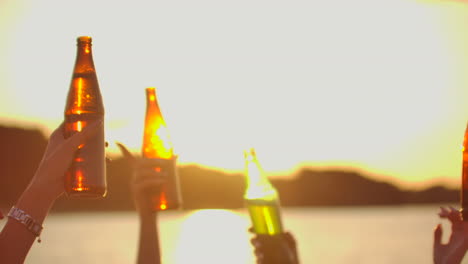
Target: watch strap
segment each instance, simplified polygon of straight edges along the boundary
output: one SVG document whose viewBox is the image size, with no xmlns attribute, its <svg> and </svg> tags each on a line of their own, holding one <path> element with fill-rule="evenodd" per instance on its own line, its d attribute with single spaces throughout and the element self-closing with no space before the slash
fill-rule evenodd
<svg viewBox="0 0 468 264">
<path fill-rule="evenodd" d="M 41 224 L 37 223 L 31 216 L 24 211 L 14 206 L 9 210 L 8 217 L 9 217 L 16 220 L 26 226 L 26 228 L 36 236 L 40 236 L 41 232 L 43 228 Z"/>
</svg>

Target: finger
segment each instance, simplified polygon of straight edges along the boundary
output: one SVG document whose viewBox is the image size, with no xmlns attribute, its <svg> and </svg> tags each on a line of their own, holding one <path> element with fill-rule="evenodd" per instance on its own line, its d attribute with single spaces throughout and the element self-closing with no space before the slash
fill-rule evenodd
<svg viewBox="0 0 468 264">
<path fill-rule="evenodd" d="M 91 137 L 95 135 L 99 130 L 103 126 L 104 122 L 103 118 L 99 118 L 91 122 L 82 129 L 80 133 L 76 133 L 78 134 L 82 134 L 82 136 L 86 139 Z"/>
<path fill-rule="evenodd" d="M 263 258 L 263 253 L 261 249 L 257 248 L 254 249 L 254 254 L 255 254 L 257 258 Z"/>
<path fill-rule="evenodd" d="M 284 237 L 286 242 L 290 245 L 294 247 L 296 246 L 296 242 L 294 238 L 290 232 L 286 232 L 285 234 L 284 232 Z"/>
<path fill-rule="evenodd" d="M 450 214 L 455 215 L 453 216 L 458 216 L 460 215 L 460 211 L 451 206 L 450 205 L 449 210 Z"/>
<path fill-rule="evenodd" d="M 438 213 L 441 218 L 445 218 L 448 217 L 449 213 L 449 212 L 446 208 L 442 207 L 440 207 L 440 212 Z"/>
<path fill-rule="evenodd" d="M 80 144 L 84 143 L 87 138 L 95 134 L 103 124 L 103 119 L 98 119 L 100 120 L 93 121 L 90 125 L 85 127 L 82 131 L 74 134 L 63 142 L 59 144 L 57 143 L 52 147 L 48 148 L 48 153 L 50 149 L 50 151 L 47 155 L 47 159 L 59 153 L 59 155 L 66 155 L 64 156 L 72 155 L 76 150 Z M 58 130 L 60 129 L 56 129 L 52 136 L 55 137 L 59 137 Z M 48 141 L 56 142 L 57 138 L 52 138 Z M 59 128 L 63 127 L 63 122 L 59 127 Z M 63 139 L 63 135 L 59 136 Z"/>
<path fill-rule="evenodd" d="M 255 251 L 255 253 L 257 260 L 257 264 L 262 264 L 263 262 L 264 256 L 263 252 L 259 252 Z"/>
<path fill-rule="evenodd" d="M 74 134 L 69 138 L 67 139 L 70 143 L 69 144 L 78 146 L 82 143 L 87 139 L 95 135 L 103 125 L 103 119 L 101 118 L 91 122 L 90 124 L 84 127 L 82 131 Z"/>
<path fill-rule="evenodd" d="M 260 241 L 256 238 L 258 237 L 254 237 L 250 239 L 250 243 L 255 247 L 259 246 L 260 245 Z"/>
<path fill-rule="evenodd" d="M 49 137 L 48 143 L 47 146 L 47 151 L 51 150 L 55 150 L 55 148 L 59 145 L 65 140 L 64 135 L 64 122 L 62 122 L 51 134 Z"/>
<path fill-rule="evenodd" d="M 138 159 L 140 160 L 135 160 L 134 169 L 134 175 L 139 178 L 142 177 L 161 177 L 166 178 L 168 173 L 166 170 L 162 170 L 162 168 L 158 165 L 151 164 L 145 165 L 143 164 L 142 159 Z"/>
<path fill-rule="evenodd" d="M 80 145 L 86 141 L 86 139 L 90 138 L 91 136 L 95 135 L 98 130 L 102 125 L 102 120 L 98 120 L 93 122 L 88 126 L 87 126 L 80 132 L 74 134 L 70 137 L 67 140 L 66 146 L 72 149 L 75 149 Z"/>
<path fill-rule="evenodd" d="M 123 155 L 125 159 L 131 163 L 133 166 L 135 163 L 135 158 L 131 153 L 123 144 L 119 142 L 115 142 L 116 144 L 119 148 Z"/>
<path fill-rule="evenodd" d="M 162 167 L 167 167 L 169 164 L 170 163 L 166 160 L 155 158 L 141 158 L 138 163 L 138 167 L 143 168 L 151 168 L 158 172 L 160 171 Z"/>
<path fill-rule="evenodd" d="M 460 210 L 458 210 L 452 207 L 450 207 L 451 211 L 450 212 L 452 216 L 454 219 L 455 220 L 461 222 L 462 220 L 462 218 Z"/>
<path fill-rule="evenodd" d="M 460 212 L 455 210 L 451 210 L 448 215 L 447 217 L 451 223 L 452 222 L 454 224 L 456 223 L 457 224 L 461 222 L 461 217 Z"/>
<path fill-rule="evenodd" d="M 141 187 L 141 188 L 154 187 L 159 187 L 166 182 L 166 179 L 162 177 L 141 177 L 136 180 L 135 179 L 135 184 Z"/>
<path fill-rule="evenodd" d="M 64 121 L 62 121 L 60 125 L 54 130 L 50 136 L 51 138 L 54 137 L 55 137 L 59 135 L 62 137 L 63 137 L 64 125 Z"/>
<path fill-rule="evenodd" d="M 434 248 L 441 246 L 442 230 L 441 224 L 438 224 L 435 229 L 434 232 Z"/>
<path fill-rule="evenodd" d="M 254 249 L 254 253 L 258 258 L 261 255 L 263 255 L 263 251 L 262 244 L 256 239 L 251 239 L 251 244 L 253 245 Z"/>
<path fill-rule="evenodd" d="M 152 182 L 148 182 L 144 183 L 140 183 L 136 184 L 132 187 L 132 192 L 137 194 L 150 195 L 156 195 L 160 193 L 161 191 L 162 183 Z"/>
</svg>

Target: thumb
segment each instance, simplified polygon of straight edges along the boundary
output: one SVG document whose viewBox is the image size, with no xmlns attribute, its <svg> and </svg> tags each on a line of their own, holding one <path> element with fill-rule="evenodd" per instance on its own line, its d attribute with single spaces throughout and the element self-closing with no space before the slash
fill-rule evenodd
<svg viewBox="0 0 468 264">
<path fill-rule="evenodd" d="M 435 229 L 434 232 L 434 248 L 441 246 L 442 230 L 441 224 L 438 224 Z"/>
<path fill-rule="evenodd" d="M 291 233 L 290 232 L 286 232 L 285 234 L 284 232 L 284 236 L 285 240 L 288 244 L 289 245 L 295 248 L 296 247 L 296 243 L 295 239 Z"/>
<path fill-rule="evenodd" d="M 84 143 L 87 139 L 96 134 L 99 130 L 103 128 L 103 119 L 98 120 L 94 121 L 89 125 L 84 128 L 81 132 L 74 133 L 71 137 L 67 138 L 63 138 L 62 132 L 64 124 L 63 123 L 54 131 L 50 137 L 46 152 L 44 155 L 44 159 L 48 159 L 56 155 L 60 156 L 64 155 L 68 157 L 73 155 L 80 144 Z M 56 143 L 50 143 L 54 141 Z"/>
<path fill-rule="evenodd" d="M 135 163 L 135 158 L 127 148 L 123 144 L 119 142 L 115 142 L 116 144 L 119 148 L 123 155 L 125 159 L 126 160 L 133 166 Z"/>
<path fill-rule="evenodd" d="M 98 133 L 99 129 L 103 127 L 103 119 L 99 119 L 92 122 L 87 126 L 85 126 L 83 130 L 79 133 L 75 133 L 70 137 L 65 140 L 69 141 L 65 144 L 68 144 L 71 148 L 75 148 L 82 144 L 86 139 L 90 138 Z M 56 131 L 57 131 L 61 130 L 59 129 L 64 126 L 63 122 Z"/>
</svg>

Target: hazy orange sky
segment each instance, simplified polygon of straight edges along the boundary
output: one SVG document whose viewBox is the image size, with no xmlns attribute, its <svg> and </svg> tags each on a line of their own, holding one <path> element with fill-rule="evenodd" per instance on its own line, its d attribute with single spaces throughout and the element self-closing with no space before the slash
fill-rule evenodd
<svg viewBox="0 0 468 264">
<path fill-rule="evenodd" d="M 148 1 L 141 0 L 127 1 L 0 0 L 0 123 L 39 126 L 47 133 L 61 122 L 76 52 L 76 37 L 87 34 L 93 37 L 94 59 L 106 110 L 106 137 L 109 142 L 121 141 L 139 152 L 141 142 L 145 103 L 144 87 L 157 86 L 160 104 L 181 163 L 196 163 L 232 170 L 243 169 L 243 149 L 255 145 L 260 160 L 267 172 L 284 172 L 305 165 L 321 168 L 331 166 L 352 167 L 371 175 L 397 179 L 402 183 L 416 185 L 432 180 L 443 180 L 458 184 L 461 170 L 460 147 L 467 122 L 468 73 L 468 3 L 461 1 L 371 0 L 339 1 L 298 0 L 284 1 L 249 0 L 227 1 L 212 0 Z M 108 152 L 117 151 L 112 144 Z"/>
</svg>

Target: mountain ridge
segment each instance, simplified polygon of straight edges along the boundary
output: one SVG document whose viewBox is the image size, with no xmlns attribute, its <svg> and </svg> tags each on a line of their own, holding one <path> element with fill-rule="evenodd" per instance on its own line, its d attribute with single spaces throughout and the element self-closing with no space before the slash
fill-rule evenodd
<svg viewBox="0 0 468 264">
<path fill-rule="evenodd" d="M 276 177 L 269 179 L 279 192 L 282 206 L 286 207 L 299 206 L 352 206 L 418 204 L 425 203 L 456 203 L 459 199 L 459 190 L 439 185 L 433 185 L 421 190 L 404 190 L 390 182 L 374 179 L 358 172 L 349 170 L 301 168 L 295 173 L 294 177 Z M 9 208 L 15 203 L 33 175 L 40 161 L 47 144 L 47 138 L 37 129 L 29 129 L 0 126 L 0 143 L 3 147 L 0 154 L 0 207 Z M 240 208 L 244 206 L 242 197 L 245 187 L 245 180 L 242 173 L 224 172 L 220 170 L 210 169 L 203 165 L 178 165 L 183 203 L 183 208 L 188 209 L 221 208 Z M 64 195 L 57 200 L 53 208 L 54 211 L 134 210 L 130 189 L 131 169 L 122 158 L 117 157 L 107 165 L 108 195 L 101 199 L 71 199 Z"/>
</svg>

